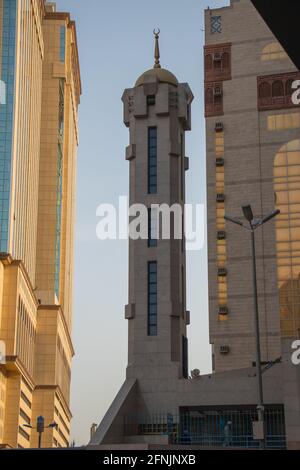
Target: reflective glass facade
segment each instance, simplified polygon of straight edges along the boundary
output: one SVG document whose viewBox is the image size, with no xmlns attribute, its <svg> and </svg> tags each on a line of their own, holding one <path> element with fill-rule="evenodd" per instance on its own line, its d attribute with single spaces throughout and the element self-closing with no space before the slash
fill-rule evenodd
<svg viewBox="0 0 300 470">
<path fill-rule="evenodd" d="M 156 194 L 157 192 L 157 127 L 150 127 L 148 130 L 148 194 Z"/>
<path fill-rule="evenodd" d="M 15 58 L 16 16 L 16 0 L 3 0 L 3 13 L 2 36 L 1 40 L 2 44 L 1 57 L 1 80 L 5 85 L 6 96 L 0 105 L 0 252 L 8 252 L 9 223 L 9 208 L 10 200 L 11 178 L 12 145 L 13 125 L 14 97 L 15 71 Z"/>
<path fill-rule="evenodd" d="M 65 58 L 66 42 L 66 30 L 65 26 L 61 26 L 60 29 L 60 60 L 61 62 L 65 62 Z"/>
<path fill-rule="evenodd" d="M 148 336 L 157 336 L 157 262 L 148 262 Z"/>
<path fill-rule="evenodd" d="M 281 330 L 283 336 L 299 337 L 300 331 L 300 140 L 294 140 L 283 146 L 276 155 L 274 165 L 274 188 L 276 199 L 276 206 L 281 212 L 276 219 L 277 259 L 278 282 L 280 301 Z"/>
<path fill-rule="evenodd" d="M 56 228 L 55 251 L 55 291 L 58 299 L 59 298 L 60 276 L 61 245 L 61 236 L 62 214 L 62 207 L 63 185 L 63 147 L 64 125 L 64 81 L 65 80 L 61 79 L 59 85 L 59 118 L 58 151 L 57 181 L 56 209 Z"/>
</svg>

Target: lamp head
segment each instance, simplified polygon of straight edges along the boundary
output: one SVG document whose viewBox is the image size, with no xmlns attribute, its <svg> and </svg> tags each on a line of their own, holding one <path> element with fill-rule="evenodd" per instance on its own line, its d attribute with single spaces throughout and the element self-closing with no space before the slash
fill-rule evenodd
<svg viewBox="0 0 300 470">
<path fill-rule="evenodd" d="M 242 206 L 242 209 L 244 216 L 249 223 L 251 223 L 252 222 L 254 218 L 252 210 L 251 205 L 246 205 L 248 206 Z"/>
</svg>

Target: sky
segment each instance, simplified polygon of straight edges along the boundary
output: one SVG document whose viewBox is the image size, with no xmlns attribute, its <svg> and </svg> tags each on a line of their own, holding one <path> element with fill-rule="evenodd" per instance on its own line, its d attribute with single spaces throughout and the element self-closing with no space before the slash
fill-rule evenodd
<svg viewBox="0 0 300 470">
<path fill-rule="evenodd" d="M 73 340 L 76 354 L 74 358 L 72 370 L 71 407 L 73 415 L 72 428 L 72 438 L 78 446 L 88 443 L 91 424 L 100 422 L 125 379 L 127 360 L 127 322 L 124 318 L 124 307 L 128 302 L 128 249 L 126 241 L 99 241 L 96 236 L 96 227 L 99 220 L 96 215 L 97 207 L 103 203 L 118 204 L 119 195 L 128 195 L 129 166 L 125 158 L 125 148 L 128 144 L 128 130 L 123 123 L 123 109 L 121 99 L 124 89 L 133 87 L 136 80 L 143 72 L 153 67 L 153 29 L 159 27 L 161 31 L 160 40 L 161 64 L 175 74 L 180 82 L 188 82 L 195 96 L 192 108 L 192 131 L 186 134 L 186 154 L 190 159 L 190 169 L 187 173 L 186 186 L 188 203 L 206 204 L 205 153 L 205 130 L 203 92 L 204 9 L 228 5 L 230 0 L 126 0 L 57 0 L 57 11 L 70 11 L 72 19 L 76 20 L 83 92 L 79 115 L 79 130 L 80 140 L 78 153 L 76 240 L 74 284 Z M 199 368 L 202 374 L 211 372 L 211 349 L 209 345 L 208 323 L 207 254 L 206 243 L 201 250 L 187 252 L 187 308 L 191 313 L 191 324 L 188 328 L 189 348 L 189 370 Z"/>
</svg>

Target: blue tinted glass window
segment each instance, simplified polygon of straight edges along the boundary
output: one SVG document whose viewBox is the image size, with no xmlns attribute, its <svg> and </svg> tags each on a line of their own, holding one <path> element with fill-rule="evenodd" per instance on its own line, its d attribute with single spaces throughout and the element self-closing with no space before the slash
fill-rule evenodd
<svg viewBox="0 0 300 470">
<path fill-rule="evenodd" d="M 155 219 L 156 213 L 149 208 L 148 211 L 148 247 L 157 247 L 157 229 L 156 225 L 157 221 Z"/>
<path fill-rule="evenodd" d="M 148 336 L 157 336 L 157 261 L 153 262 L 148 262 L 148 328 Z"/>
<path fill-rule="evenodd" d="M 55 290 L 58 300 L 59 298 L 60 291 L 60 287 L 61 247 L 61 237 L 62 215 L 62 206 L 63 184 L 63 145 L 62 145 L 64 133 L 64 81 L 62 78 L 59 83 L 59 112 L 58 135 L 58 150 L 57 173 L 57 183 L 56 206 L 56 228 L 55 251 Z"/>
<path fill-rule="evenodd" d="M 148 194 L 156 194 L 157 192 L 157 127 L 149 127 L 148 130 Z"/>
<path fill-rule="evenodd" d="M 66 30 L 65 26 L 61 26 L 60 29 L 60 60 L 61 62 L 65 62 L 65 57 L 66 39 Z"/>
<path fill-rule="evenodd" d="M 0 56 L 2 57 L 1 62 L 0 89 L 0 228 L 0 252 L 8 252 L 9 206 L 11 186 L 11 169 L 12 147 L 12 139 L 14 96 L 15 66 L 15 47 L 16 25 L 16 0 L 3 0 L 3 14 L 1 50 Z"/>
</svg>

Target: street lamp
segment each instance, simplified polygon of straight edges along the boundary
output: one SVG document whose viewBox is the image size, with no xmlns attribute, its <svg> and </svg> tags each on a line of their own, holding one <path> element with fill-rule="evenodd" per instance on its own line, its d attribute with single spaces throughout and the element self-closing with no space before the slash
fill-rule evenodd
<svg viewBox="0 0 300 470">
<path fill-rule="evenodd" d="M 261 219 L 255 219 L 250 205 L 241 207 L 245 218 L 249 223 L 249 227 L 239 220 L 227 215 L 224 216 L 225 220 L 233 223 L 251 232 L 252 260 L 253 280 L 254 300 L 255 326 L 256 348 L 256 373 L 258 385 L 258 404 L 257 408 L 258 416 L 258 421 L 261 427 L 260 444 L 260 449 L 265 449 L 264 411 L 263 385 L 262 381 L 261 358 L 260 337 L 259 320 L 258 299 L 257 286 L 256 263 L 255 238 L 255 230 L 260 227 L 280 213 L 280 210 L 276 210 L 265 217 Z"/>
<path fill-rule="evenodd" d="M 44 418 L 43 416 L 39 416 L 38 418 L 37 416 L 37 422 L 36 427 L 34 427 L 29 424 L 24 424 L 23 427 L 34 429 L 38 432 L 38 448 L 41 448 L 42 440 L 42 434 L 43 434 L 45 429 Z M 49 424 L 46 428 L 57 428 L 57 423 L 53 422 L 54 423 Z"/>
</svg>

